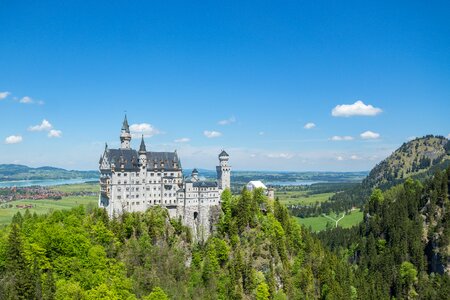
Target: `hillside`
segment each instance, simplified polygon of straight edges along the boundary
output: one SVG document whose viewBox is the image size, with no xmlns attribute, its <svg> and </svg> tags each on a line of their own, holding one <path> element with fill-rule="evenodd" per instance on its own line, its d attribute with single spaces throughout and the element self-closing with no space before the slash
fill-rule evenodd
<svg viewBox="0 0 450 300">
<path fill-rule="evenodd" d="M 323 208 L 337 212 L 347 211 L 354 207 L 363 207 L 367 201 L 373 189 L 378 188 L 385 190 L 395 185 L 403 182 L 410 177 L 415 179 L 424 180 L 431 177 L 437 171 L 446 169 L 450 164 L 450 145 L 449 140 L 441 136 L 428 135 L 405 143 L 384 160 L 375 166 L 361 184 L 346 191 L 334 195 L 329 202 L 323 205 Z"/>
<path fill-rule="evenodd" d="M 66 211 L 58 211 L 42 216 L 33 215 L 28 212 L 23 215 L 17 214 L 10 225 L 0 231 L 0 299 L 164 299 L 164 293 L 171 299 L 256 299 L 260 300 L 279 299 L 355 299 L 365 283 L 354 276 L 349 264 L 338 259 L 307 231 L 301 228 L 280 203 L 268 200 L 260 190 L 252 193 L 245 190 L 239 196 L 233 197 L 227 191 L 222 194 L 222 214 L 215 233 L 206 241 L 199 243 L 193 240 L 189 229 L 181 225 L 179 220 L 169 219 L 166 209 L 159 207 L 152 207 L 144 213 L 125 214 L 120 218 L 110 220 L 105 211 L 97 208 L 87 211 L 81 207 Z M 365 299 L 363 292 L 358 298 Z"/>
<path fill-rule="evenodd" d="M 98 177 L 98 171 L 87 171 L 67 170 L 60 168 L 50 167 L 46 166 L 44 167 L 32 168 L 24 165 L 12 164 L 0 164 L 0 181 L 25 180 L 35 180 L 56 179 L 93 178 Z"/>
<path fill-rule="evenodd" d="M 409 177 L 422 177 L 428 175 L 430 170 L 435 170 L 436 168 L 443 169 L 450 163 L 450 143 L 446 137 L 429 135 L 424 137 L 415 139 L 405 143 L 392 154 L 373 168 L 362 184 L 370 188 L 378 187 L 383 188 L 391 186 Z"/>
<path fill-rule="evenodd" d="M 364 220 L 359 226 L 352 229 L 345 229 L 339 228 L 321 232 L 318 235 L 325 244 L 336 253 L 345 254 L 345 259 L 355 265 L 373 286 L 370 293 L 374 299 L 385 299 L 387 293 L 399 299 L 447 299 L 450 292 L 450 213 L 449 207 L 450 168 L 445 171 L 439 171 L 431 178 L 423 182 L 409 178 L 403 183 L 395 186 L 383 192 L 379 189 L 375 189 L 365 207 L 364 214 Z"/>
</svg>

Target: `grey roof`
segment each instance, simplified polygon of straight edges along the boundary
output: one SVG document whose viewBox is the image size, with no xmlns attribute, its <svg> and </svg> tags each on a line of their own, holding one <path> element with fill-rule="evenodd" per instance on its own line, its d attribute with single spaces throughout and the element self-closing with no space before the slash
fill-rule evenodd
<svg viewBox="0 0 450 300">
<path fill-rule="evenodd" d="M 141 145 L 140 143 L 139 153 L 144 152 L 146 152 L 146 148 L 144 140 L 144 136 L 142 134 Z"/>
<path fill-rule="evenodd" d="M 126 114 L 123 122 L 122 130 L 128 133 L 130 133 L 129 125 L 128 124 L 127 117 Z"/>
<path fill-rule="evenodd" d="M 223 150 L 222 151 L 219 155 L 219 157 L 224 156 L 230 156 L 225 152 L 227 151 Z"/>
<path fill-rule="evenodd" d="M 181 170 L 181 166 L 176 152 L 146 152 L 147 158 L 147 165 L 149 170 L 156 169 L 167 171 L 176 171 Z M 116 168 L 121 168 L 121 165 L 123 165 L 126 171 L 139 171 L 139 159 L 138 152 L 133 149 L 109 149 L 106 154 L 106 158 L 112 163 L 114 163 Z M 175 167 L 175 163 L 177 164 Z"/>
<path fill-rule="evenodd" d="M 195 182 L 193 183 L 193 187 L 217 187 L 217 182 L 212 182 L 202 181 L 198 181 L 200 182 Z"/>
</svg>

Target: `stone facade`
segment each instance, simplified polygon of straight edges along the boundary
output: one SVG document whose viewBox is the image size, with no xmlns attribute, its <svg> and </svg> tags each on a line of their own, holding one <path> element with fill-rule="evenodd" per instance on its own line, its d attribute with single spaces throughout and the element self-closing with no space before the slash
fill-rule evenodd
<svg viewBox="0 0 450 300">
<path fill-rule="evenodd" d="M 129 128 L 127 118 L 125 117 L 120 135 L 121 145 L 120 149 L 109 149 L 107 144 L 99 162 L 101 191 L 99 198 L 99 206 L 106 209 L 110 217 L 114 217 L 126 212 L 133 212 L 144 211 L 153 206 L 157 205 L 165 207 L 168 211 L 171 218 L 180 218 L 185 225 L 191 227 L 195 237 L 202 239 L 206 238 L 210 232 L 219 212 L 221 194 L 223 190 L 230 187 L 231 168 L 228 164 L 229 156 L 224 150 L 219 155 L 220 165 L 216 167 L 217 173 L 217 181 L 213 182 L 200 180 L 196 169 L 193 170 L 191 176 L 186 178 L 183 176 L 181 163 L 176 151 L 172 152 L 157 152 L 147 151 L 143 137 L 138 151 L 131 148 L 131 141 L 132 137 Z"/>
</svg>

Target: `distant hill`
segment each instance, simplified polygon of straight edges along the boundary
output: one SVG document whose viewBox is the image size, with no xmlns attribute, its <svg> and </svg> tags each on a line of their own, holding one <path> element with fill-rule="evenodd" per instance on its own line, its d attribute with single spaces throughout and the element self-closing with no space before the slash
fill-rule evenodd
<svg viewBox="0 0 450 300">
<path fill-rule="evenodd" d="M 12 164 L 0 164 L 0 181 L 25 180 L 35 180 L 54 179 L 58 179 L 91 178 L 98 177 L 98 171 L 87 171 L 67 170 L 60 168 L 51 167 L 47 166 L 35 168 L 29 167 L 24 165 Z"/>
<path fill-rule="evenodd" d="M 405 143 L 392 154 L 373 168 L 367 177 L 362 183 L 364 187 L 370 188 L 379 187 L 383 189 L 394 185 L 409 177 L 420 178 L 426 177 L 432 173 L 437 169 L 445 169 L 450 163 L 450 145 L 449 140 L 442 136 L 437 136 L 429 135 L 424 137 L 415 139 Z"/>
<path fill-rule="evenodd" d="M 410 177 L 416 179 L 423 180 L 430 177 L 438 170 L 443 170 L 450 166 L 450 141 L 444 137 L 440 136 L 427 135 L 421 138 L 417 138 L 405 143 L 384 160 L 375 166 L 361 184 L 349 190 L 334 195 L 329 202 L 322 204 L 323 211 L 330 210 L 338 212 L 343 211 L 347 211 L 355 207 L 362 207 L 367 201 L 373 189 L 378 188 L 385 190 L 393 186 L 401 183 Z"/>
</svg>

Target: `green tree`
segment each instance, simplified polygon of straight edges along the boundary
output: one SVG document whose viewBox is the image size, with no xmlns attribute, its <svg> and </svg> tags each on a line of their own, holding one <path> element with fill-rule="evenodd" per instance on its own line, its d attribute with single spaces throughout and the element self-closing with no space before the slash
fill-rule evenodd
<svg viewBox="0 0 450 300">
<path fill-rule="evenodd" d="M 143 298 L 145 300 L 170 300 L 164 291 L 164 290 L 159 287 L 155 287 L 149 295 Z"/>
<path fill-rule="evenodd" d="M 270 299 L 270 295 L 268 285 L 264 282 L 263 282 L 259 284 L 256 289 L 255 298 L 257 300 L 268 300 Z"/>
</svg>

